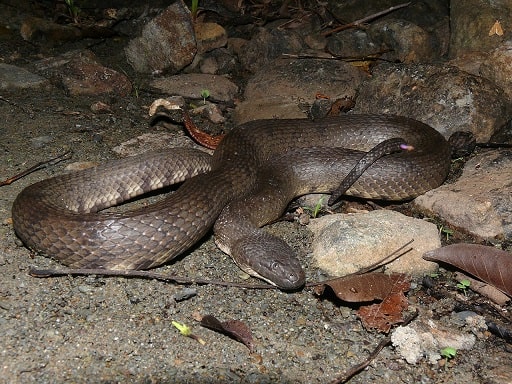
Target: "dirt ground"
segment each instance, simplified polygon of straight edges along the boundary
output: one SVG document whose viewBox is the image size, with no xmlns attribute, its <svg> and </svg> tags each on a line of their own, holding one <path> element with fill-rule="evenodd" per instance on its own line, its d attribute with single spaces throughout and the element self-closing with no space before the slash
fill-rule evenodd
<svg viewBox="0 0 512 384">
<path fill-rule="evenodd" d="M 68 163 L 83 161 L 104 162 L 116 156 L 111 148 L 149 131 L 166 132 L 162 129 L 148 126 L 147 107 L 155 98 L 121 58 L 123 42 L 111 40 L 92 47 L 104 65 L 124 71 L 139 85 L 138 92 L 125 97 L 69 97 L 60 89 L 3 90 L 0 94 L 0 178 L 7 178 L 39 162 L 49 159 L 69 149 L 73 152 L 72 159 L 33 173 L 14 183 L 0 188 L 0 383 L 201 383 L 223 382 L 246 383 L 325 383 L 335 379 L 347 369 L 365 359 L 386 335 L 365 330 L 355 315 L 355 308 L 334 300 L 317 298 L 309 288 L 295 293 L 284 293 L 277 290 L 250 290 L 209 285 L 193 286 L 194 295 L 189 299 L 177 300 L 179 295 L 186 293 L 187 287 L 153 280 L 87 276 L 38 279 L 28 275 L 29 268 L 63 268 L 57 262 L 31 253 L 16 239 L 10 219 L 12 203 L 18 193 L 29 184 L 62 172 Z M 386 347 L 367 369 L 352 379 L 350 383 L 501 383 L 512 382 L 512 347 L 501 339 L 484 332 L 478 335 L 473 349 L 459 352 L 447 365 L 433 364 L 423 360 L 413 366 L 402 360 L 392 347 Z M 453 313 L 465 310 L 479 310 L 486 316 L 497 316 L 485 300 L 470 292 L 465 296 L 457 293 L 450 273 L 442 273 L 438 284 L 450 286 L 447 296 L 430 296 L 418 280 L 407 297 L 423 319 L 433 318 L 456 330 L 462 328 L 454 319 Z M 248 282 L 230 258 L 217 249 L 208 235 L 201 243 L 171 264 L 158 269 L 159 272 L 192 277 Z M 235 319 L 243 321 L 253 332 L 255 348 L 252 353 L 243 345 L 225 336 L 198 326 L 195 317 L 210 314 L 221 320 Z M 307 256 L 310 238 L 309 229 L 292 222 L 283 222 L 271 226 L 270 230 L 283 236 L 298 252 L 310 281 L 325 277 L 311 266 Z M 14 34 L 2 35 L 1 46 L 7 54 L 20 54 L 14 65 L 27 65 L 43 56 L 56 54 L 55 50 L 44 51 L 23 41 Z M 171 325 L 172 320 L 186 324 L 205 341 L 205 345 L 182 335 Z M 100 100 L 111 106 L 113 114 L 93 114 L 89 105 Z M 179 126 L 174 132 L 181 136 Z"/>
</svg>

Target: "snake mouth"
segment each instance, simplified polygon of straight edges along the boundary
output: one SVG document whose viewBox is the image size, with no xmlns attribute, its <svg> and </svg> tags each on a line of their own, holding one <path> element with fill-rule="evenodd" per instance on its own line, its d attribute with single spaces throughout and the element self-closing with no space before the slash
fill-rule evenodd
<svg viewBox="0 0 512 384">
<path fill-rule="evenodd" d="M 284 291 L 294 291 L 302 289 L 305 284 L 305 275 L 303 270 L 301 267 L 297 270 L 291 270 L 288 268 L 283 268 L 283 264 L 275 261 L 272 265 L 271 269 L 266 271 L 265 276 L 247 266 L 241 267 L 245 272 L 252 276 L 260 279 Z"/>
<path fill-rule="evenodd" d="M 289 257 L 292 255 L 287 255 L 288 257 L 284 260 L 269 260 L 265 263 L 260 257 L 257 272 L 253 267 L 246 265 L 240 267 L 246 272 L 251 275 L 267 282 L 284 291 L 294 291 L 303 288 L 305 284 L 305 274 L 299 261 L 294 257 Z"/>
<path fill-rule="evenodd" d="M 250 275 L 263 280 L 271 284 L 284 291 L 291 291 L 301 289 L 305 284 L 305 275 L 300 262 L 292 248 L 283 240 L 268 233 L 260 229 L 255 229 L 251 234 L 240 239 L 230 249 L 230 253 L 233 259 L 240 268 Z"/>
</svg>

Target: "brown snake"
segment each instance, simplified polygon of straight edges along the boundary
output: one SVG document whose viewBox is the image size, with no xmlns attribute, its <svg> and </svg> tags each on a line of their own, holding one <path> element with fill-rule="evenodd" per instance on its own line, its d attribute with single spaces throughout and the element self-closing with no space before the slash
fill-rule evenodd
<svg viewBox="0 0 512 384">
<path fill-rule="evenodd" d="M 412 198 L 440 185 L 448 174 L 450 149 L 442 135 L 429 126 L 409 118 L 377 115 L 347 115 L 318 121 L 300 120 L 257 120 L 238 126 L 225 136 L 211 158 L 202 152 L 188 149 L 177 149 L 118 160 L 93 168 L 44 180 L 25 188 L 14 201 L 12 214 L 14 229 L 23 242 L 32 249 L 54 258 L 72 268 L 145 269 L 161 265 L 182 253 L 198 241 L 214 226 L 216 242 L 223 251 L 230 254 L 241 268 L 284 289 L 295 289 L 305 284 L 304 272 L 290 247 L 282 240 L 269 235 L 260 227 L 280 217 L 293 197 L 312 192 L 329 192 L 335 189 L 364 154 L 383 140 L 399 137 L 415 148 L 411 151 L 395 153 L 378 159 L 350 188 L 347 193 L 365 198 L 403 200 Z M 123 213 L 99 212 L 104 209 L 148 192 L 185 180 L 179 188 L 157 203 Z"/>
</svg>

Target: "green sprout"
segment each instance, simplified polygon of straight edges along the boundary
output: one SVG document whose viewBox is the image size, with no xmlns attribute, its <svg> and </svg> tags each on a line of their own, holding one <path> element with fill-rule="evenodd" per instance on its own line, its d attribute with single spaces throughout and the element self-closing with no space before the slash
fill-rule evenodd
<svg viewBox="0 0 512 384">
<path fill-rule="evenodd" d="M 182 335 L 188 337 L 192 334 L 191 330 L 187 325 L 179 323 L 175 321 L 172 321 L 172 325 L 179 330 Z"/>
<path fill-rule="evenodd" d="M 441 349 L 440 353 L 442 357 L 446 358 L 448 360 L 454 358 L 457 352 L 457 349 L 452 347 L 446 347 L 442 349 Z"/>
<path fill-rule="evenodd" d="M 78 16 L 81 11 L 81 9 L 77 6 L 75 5 L 74 0 L 65 0 L 65 3 L 67 7 L 69 14 L 71 18 L 75 24 L 78 24 Z"/>
<path fill-rule="evenodd" d="M 195 21 L 197 16 L 198 8 L 198 6 L 199 0 L 192 0 L 191 5 L 191 12 L 192 20 Z"/>
<path fill-rule="evenodd" d="M 305 207 L 304 209 L 310 212 L 312 218 L 316 218 L 322 209 L 323 203 L 325 199 L 325 196 L 321 196 L 323 197 L 320 197 L 317 203 L 314 207 Z"/>
<path fill-rule="evenodd" d="M 447 365 L 446 363 L 450 360 L 456 356 L 457 350 L 456 348 L 450 347 L 446 347 L 440 350 L 441 357 L 442 356 L 445 360 L 445 364 L 444 366 L 446 370 Z"/>
<path fill-rule="evenodd" d="M 176 328 L 177 328 L 182 335 L 193 339 L 197 341 L 202 345 L 205 345 L 206 343 L 204 340 L 192 333 L 191 329 L 187 326 L 187 325 L 179 323 L 175 321 L 172 321 L 171 324 Z"/>
<path fill-rule="evenodd" d="M 440 233 L 445 235 L 446 237 L 446 241 L 450 240 L 449 239 L 449 236 L 453 235 L 454 231 L 453 230 L 448 228 L 441 225 L 439 229 L 439 231 Z"/>
<path fill-rule="evenodd" d="M 206 104 L 206 100 L 210 95 L 210 91 L 208 89 L 205 89 L 201 90 L 201 96 L 203 99 L 203 104 Z"/>
<path fill-rule="evenodd" d="M 463 291 L 464 295 L 468 294 L 467 293 L 467 288 L 469 288 L 471 283 L 469 280 L 465 279 L 464 279 L 457 283 L 456 287 L 461 290 Z"/>
</svg>

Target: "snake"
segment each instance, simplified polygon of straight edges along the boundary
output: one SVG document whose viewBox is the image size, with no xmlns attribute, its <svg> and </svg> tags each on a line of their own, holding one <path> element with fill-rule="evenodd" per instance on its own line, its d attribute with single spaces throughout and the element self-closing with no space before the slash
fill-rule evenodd
<svg viewBox="0 0 512 384">
<path fill-rule="evenodd" d="M 13 202 L 12 219 L 15 233 L 28 248 L 54 259 L 71 268 L 96 268 L 114 270 L 150 269 L 166 263 L 190 249 L 213 229 L 215 242 L 222 251 L 230 255 L 238 266 L 251 275 L 258 277 L 284 290 L 300 289 L 305 283 L 305 273 L 294 251 L 284 240 L 268 233 L 263 226 L 280 218 L 292 199 L 306 193 L 331 193 L 373 148 L 386 140 L 397 138 L 414 149 L 385 155 L 373 163 L 345 190 L 344 194 L 370 199 L 403 201 L 411 199 L 443 184 L 450 167 L 450 147 L 443 135 L 427 124 L 403 116 L 351 114 L 315 120 L 303 119 L 274 119 L 249 121 L 235 127 L 226 134 L 212 155 L 196 149 L 174 148 L 111 161 L 89 169 L 67 173 L 39 181 L 22 190 Z M 153 191 L 166 188 L 179 182 L 177 187 L 155 203 L 119 211 L 110 208 Z"/>
</svg>

